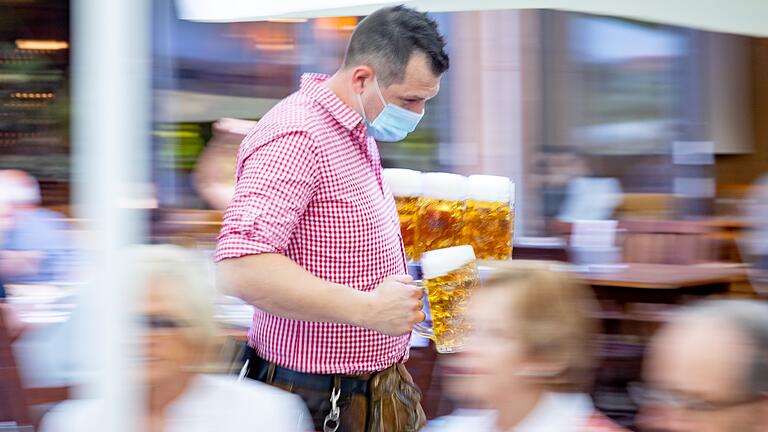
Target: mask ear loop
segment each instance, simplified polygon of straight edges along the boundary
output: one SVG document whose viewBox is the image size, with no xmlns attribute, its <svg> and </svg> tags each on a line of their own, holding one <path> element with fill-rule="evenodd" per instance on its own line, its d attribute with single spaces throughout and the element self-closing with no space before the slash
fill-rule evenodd
<svg viewBox="0 0 768 432">
<path fill-rule="evenodd" d="M 356 95 L 360 106 L 363 118 L 365 122 L 368 122 L 367 116 L 365 112 L 364 106 L 362 100 L 361 94 L 357 93 L 359 94 Z"/>
<path fill-rule="evenodd" d="M 384 108 L 386 108 L 387 104 L 386 100 L 384 98 L 379 85 L 376 77 L 374 75 L 374 82 L 377 93 L 382 103 Z M 362 113 L 364 120 L 368 123 L 368 119 L 364 107 L 362 100 L 362 96 L 358 92 L 357 97 Z"/>
<path fill-rule="evenodd" d="M 384 98 L 377 80 L 377 77 L 374 76 L 374 81 L 377 93 L 384 107 L 388 106 L 386 105 L 388 104 Z"/>
</svg>

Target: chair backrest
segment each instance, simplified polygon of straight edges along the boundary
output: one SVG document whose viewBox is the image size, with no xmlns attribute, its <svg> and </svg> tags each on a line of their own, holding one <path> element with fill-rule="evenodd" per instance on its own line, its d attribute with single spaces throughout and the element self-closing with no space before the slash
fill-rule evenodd
<svg viewBox="0 0 768 432">
<path fill-rule="evenodd" d="M 622 232 L 622 243 L 625 262 L 672 264 L 678 264 L 687 265 L 712 261 L 714 257 L 712 238 L 713 228 L 705 223 L 694 221 L 633 220 L 622 220 L 619 225 Z"/>
<path fill-rule="evenodd" d="M 672 213 L 674 202 L 674 198 L 671 194 L 655 193 L 624 193 L 622 197 L 622 202 L 618 207 L 616 213 L 619 218 L 644 219 L 663 219 L 669 217 Z"/>
<path fill-rule="evenodd" d="M 20 426 L 32 425 L 30 413 L 26 399 L 26 395 L 16 363 L 12 348 L 12 339 L 8 328 L 6 324 L 5 313 L 6 303 L 0 303 L 0 423 L 5 422 L 14 422 Z"/>
</svg>

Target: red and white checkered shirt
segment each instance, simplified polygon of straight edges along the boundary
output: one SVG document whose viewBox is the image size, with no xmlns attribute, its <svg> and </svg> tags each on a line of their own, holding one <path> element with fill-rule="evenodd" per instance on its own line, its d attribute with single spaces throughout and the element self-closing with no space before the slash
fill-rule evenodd
<svg viewBox="0 0 768 432">
<path fill-rule="evenodd" d="M 237 161 L 235 194 L 226 212 L 216 251 L 216 261 L 261 253 L 281 253 L 317 277 L 361 291 L 371 291 L 387 276 L 406 273 L 405 257 L 394 198 L 382 178 L 379 154 L 375 141 L 366 135 L 366 127 L 361 116 L 343 102 L 322 83 L 329 77 L 316 74 L 307 74 L 302 77 L 300 90 L 279 103 L 262 118 L 241 144 Z M 372 330 L 344 324 L 290 320 L 256 309 L 248 341 L 261 357 L 284 367 L 303 372 L 350 374 L 374 372 L 407 359 L 410 335 L 391 337 Z M 329 307 L 333 307 L 333 299 L 328 299 Z"/>
</svg>

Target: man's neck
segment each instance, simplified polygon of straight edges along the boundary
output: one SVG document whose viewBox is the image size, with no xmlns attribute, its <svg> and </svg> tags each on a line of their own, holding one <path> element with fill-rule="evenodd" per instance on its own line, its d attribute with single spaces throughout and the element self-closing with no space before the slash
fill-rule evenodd
<svg viewBox="0 0 768 432">
<path fill-rule="evenodd" d="M 363 115 L 360 111 L 361 108 L 356 96 L 348 88 L 346 83 L 349 79 L 344 71 L 339 70 L 323 84 L 331 91 L 345 104 L 350 108 L 359 114 Z"/>
</svg>

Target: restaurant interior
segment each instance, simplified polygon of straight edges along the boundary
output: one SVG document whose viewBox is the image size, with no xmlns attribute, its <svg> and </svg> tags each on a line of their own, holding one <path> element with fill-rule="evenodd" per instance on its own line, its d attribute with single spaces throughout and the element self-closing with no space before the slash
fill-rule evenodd
<svg viewBox="0 0 768 432">
<path fill-rule="evenodd" d="M 644 355 L 650 338 L 680 306 L 702 298 L 767 299 L 768 289 L 768 30 L 756 32 L 572 10 L 526 9 L 431 11 L 445 36 L 452 63 L 418 128 L 402 142 L 378 143 L 382 166 L 397 201 L 409 267 L 416 268 L 420 253 L 442 247 L 473 244 L 480 268 L 489 261 L 541 260 L 562 265 L 595 294 L 600 330 L 595 344 L 600 360 L 590 393 L 596 407 L 619 425 L 636 431 L 638 406 L 627 390 L 630 383 L 641 381 Z M 46 279 L 2 278 L 4 250 L 0 249 L 0 280 L 3 284 L 3 307 L 13 312 L 0 321 L 0 424 L 34 430 L 51 407 L 76 395 L 88 369 L 89 348 L 77 337 L 95 322 L 75 319 L 93 285 L 110 281 L 94 274 L 94 258 L 107 240 L 93 234 L 120 226 L 120 221 L 95 223 L 93 218 L 111 214 L 82 201 L 109 193 L 93 183 L 110 182 L 88 172 L 94 161 L 80 156 L 79 138 L 99 147 L 99 120 L 120 121 L 120 117 L 97 119 L 77 96 L 90 94 L 79 47 L 79 33 L 76 0 L 0 0 L 0 170 L 25 173 L 37 186 L 37 208 L 47 210 L 40 250 L 57 256 L 57 267 Z M 272 106 L 295 91 L 303 73 L 332 73 L 340 66 L 348 38 L 363 15 L 326 16 L 229 22 L 204 22 L 183 19 L 174 0 L 146 2 L 143 43 L 148 57 L 140 137 L 147 145 L 123 148 L 121 155 L 140 162 L 141 177 L 116 199 L 119 212 L 138 224 L 125 229 L 142 243 L 179 245 L 212 259 L 225 210 L 234 191 L 235 163 L 240 142 Z M 423 395 L 422 404 L 429 420 L 452 413 L 462 405 L 445 387 L 447 353 L 438 353 L 433 341 L 414 335 L 407 367 Z M 233 360 L 247 339 L 254 307 L 234 297 L 220 294 L 215 307 L 221 342 L 220 364 Z M 497 201 L 502 205 L 472 227 L 472 196 L 494 188 L 477 175 L 505 179 Z M 455 173 L 469 193 L 448 198 L 429 194 L 430 173 Z M 441 211 L 431 199 L 452 202 L 458 209 L 428 243 L 429 219 Z M 103 95 L 99 106 L 123 103 Z M 138 122 L 126 111 L 126 132 Z M 485 228 L 492 238 L 472 238 Z"/>
</svg>

